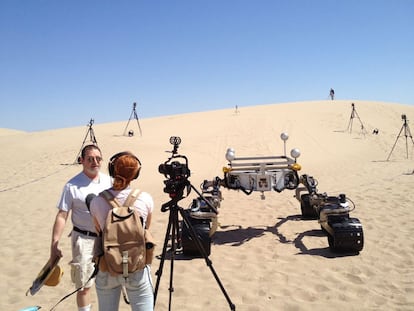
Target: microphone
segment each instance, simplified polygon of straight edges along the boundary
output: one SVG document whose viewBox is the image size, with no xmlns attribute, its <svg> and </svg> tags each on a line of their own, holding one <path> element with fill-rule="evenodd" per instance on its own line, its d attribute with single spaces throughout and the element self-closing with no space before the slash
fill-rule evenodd
<svg viewBox="0 0 414 311">
<path fill-rule="evenodd" d="M 96 195 L 93 193 L 91 193 L 87 195 L 85 199 L 85 202 L 88 209 L 90 212 L 90 204 L 94 197 L 95 199 Z"/>
</svg>

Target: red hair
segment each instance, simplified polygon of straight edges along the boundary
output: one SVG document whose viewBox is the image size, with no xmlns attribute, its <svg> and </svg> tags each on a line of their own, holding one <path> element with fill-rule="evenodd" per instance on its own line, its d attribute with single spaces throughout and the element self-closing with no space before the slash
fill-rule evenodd
<svg viewBox="0 0 414 311">
<path fill-rule="evenodd" d="M 123 190 L 129 185 L 131 181 L 137 177 L 138 172 L 140 168 L 140 165 L 136 157 L 132 155 L 127 154 L 121 156 L 117 158 L 114 164 L 114 171 L 113 178 L 114 176 L 113 185 L 113 190 Z"/>
</svg>

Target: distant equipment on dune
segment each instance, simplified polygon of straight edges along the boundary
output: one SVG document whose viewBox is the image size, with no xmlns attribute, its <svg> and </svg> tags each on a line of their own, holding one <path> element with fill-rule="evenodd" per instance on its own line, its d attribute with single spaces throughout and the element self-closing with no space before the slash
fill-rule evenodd
<svg viewBox="0 0 414 311">
<path fill-rule="evenodd" d="M 405 137 L 406 153 L 406 157 L 408 160 L 408 138 L 410 138 L 414 146 L 414 141 L 409 127 L 407 118 L 405 114 L 402 114 L 401 117 L 403 121 L 403 124 L 401 128 L 394 144 L 389 155 L 388 156 L 387 160 L 388 162 L 394 149 L 398 141 L 398 139 L 402 136 L 403 130 L 404 132 L 403 136 Z"/>
<path fill-rule="evenodd" d="M 95 134 L 93 129 L 94 119 L 91 118 L 88 124 L 87 123 L 88 128 L 84 139 L 82 143 L 81 147 L 77 155 L 73 164 L 80 164 L 80 158 L 81 152 L 86 143 L 87 142 L 90 142 L 95 145 L 98 145 Z M 89 137 L 89 141 L 88 140 L 88 135 Z"/>
<path fill-rule="evenodd" d="M 367 131 L 364 126 L 356 110 L 355 105 L 354 103 L 351 104 L 352 108 L 352 109 L 348 125 L 347 130 L 350 133 L 352 133 L 352 129 L 353 121 L 355 117 L 358 118 L 358 119 L 360 123 L 361 132 L 363 135 L 367 134 Z"/>
<path fill-rule="evenodd" d="M 142 133 L 141 128 L 139 122 L 138 116 L 136 110 L 136 105 L 137 105 L 134 101 L 133 106 L 129 119 L 125 128 L 124 131 L 123 135 L 125 136 L 129 136 L 130 137 L 134 136 L 134 132 L 133 130 L 129 130 L 128 132 L 128 127 L 130 123 L 131 119 L 135 119 L 137 121 L 138 129 L 139 127 L 140 136 L 142 136 Z"/>
</svg>

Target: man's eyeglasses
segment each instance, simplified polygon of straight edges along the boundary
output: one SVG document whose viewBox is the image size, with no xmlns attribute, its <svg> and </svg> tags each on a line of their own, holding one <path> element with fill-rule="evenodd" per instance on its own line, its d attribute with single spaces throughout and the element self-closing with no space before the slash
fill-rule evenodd
<svg viewBox="0 0 414 311">
<path fill-rule="evenodd" d="M 97 157 L 89 156 L 85 158 L 87 159 L 86 160 L 90 163 L 98 162 L 96 163 L 98 163 L 102 161 L 103 160 L 102 157 L 96 156 Z"/>
</svg>

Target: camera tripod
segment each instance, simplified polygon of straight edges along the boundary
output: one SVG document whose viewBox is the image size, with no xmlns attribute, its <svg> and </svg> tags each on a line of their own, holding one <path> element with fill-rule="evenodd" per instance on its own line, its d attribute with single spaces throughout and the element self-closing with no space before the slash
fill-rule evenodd
<svg viewBox="0 0 414 311">
<path fill-rule="evenodd" d="M 169 195 L 172 199 L 168 202 L 162 205 L 161 210 L 163 212 L 169 211 L 169 222 L 168 224 L 161 256 L 160 266 L 156 273 L 157 277 L 156 285 L 154 295 L 154 305 L 155 307 L 158 290 L 164 265 L 164 263 L 167 252 L 168 241 L 171 235 L 171 249 L 170 268 L 169 291 L 169 306 L 168 310 L 171 310 L 171 306 L 172 294 L 174 290 L 173 283 L 174 262 L 176 249 L 177 249 L 177 240 L 179 232 L 179 223 L 178 216 L 181 215 L 184 223 L 189 230 L 190 236 L 195 243 L 200 253 L 203 257 L 207 265 L 210 269 L 213 275 L 225 297 L 231 310 L 235 310 L 235 306 L 232 302 L 212 265 L 212 263 L 208 256 L 199 239 L 193 226 L 188 218 L 182 207 L 178 206 L 178 201 L 183 198 L 183 191 L 185 186 L 190 187 L 198 193 L 198 191 L 192 186 L 190 182 L 186 181 L 185 184 L 181 185 L 179 192 Z"/>
<path fill-rule="evenodd" d="M 349 131 L 349 133 L 352 133 L 352 126 L 353 120 L 356 116 L 357 117 L 359 121 L 361 126 L 361 131 L 363 135 L 367 134 L 367 131 L 366 131 L 364 126 L 355 108 L 355 104 L 353 102 L 352 105 L 352 109 L 350 119 L 348 125 L 347 131 Z"/>
<path fill-rule="evenodd" d="M 74 164 L 80 164 L 80 157 L 82 149 L 84 146 L 88 136 L 89 134 L 89 141 L 96 145 L 98 144 L 92 126 L 94 122 L 94 119 L 90 119 L 89 123 L 87 124 L 88 128 L 85 137 L 83 141 L 79 152 L 75 159 Z"/>
<path fill-rule="evenodd" d="M 140 136 L 142 136 L 142 133 L 138 118 L 138 116 L 136 112 L 136 105 L 137 105 L 134 101 L 133 106 L 133 108 L 130 116 L 124 131 L 123 135 L 126 136 L 126 131 L 127 133 L 128 126 L 132 118 L 134 118 L 137 122 L 140 133 Z"/>
<path fill-rule="evenodd" d="M 403 130 L 404 130 L 404 134 L 406 142 L 406 156 L 408 160 L 408 137 L 410 137 L 413 144 L 414 146 L 414 141 L 412 136 L 411 133 L 410 129 L 408 125 L 408 121 L 405 114 L 402 115 L 403 124 L 398 135 L 394 144 L 389 155 L 388 156 L 387 161 L 388 161 L 396 145 L 398 140 L 400 137 Z"/>
</svg>

